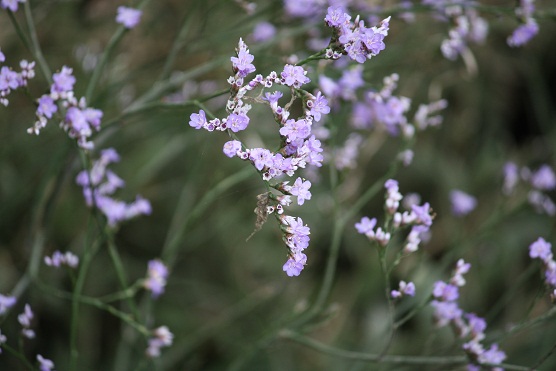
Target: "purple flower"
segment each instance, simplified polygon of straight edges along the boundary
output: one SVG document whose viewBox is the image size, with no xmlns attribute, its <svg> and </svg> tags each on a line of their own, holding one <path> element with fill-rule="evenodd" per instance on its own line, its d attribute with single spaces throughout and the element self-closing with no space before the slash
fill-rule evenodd
<svg viewBox="0 0 556 371">
<path fill-rule="evenodd" d="M 76 81 L 75 77 L 72 75 L 73 71 L 72 69 L 66 66 L 63 66 L 61 71 L 57 73 L 53 74 L 53 80 L 54 82 L 51 88 L 51 92 L 56 93 L 68 92 L 73 90 L 73 86 Z"/>
<path fill-rule="evenodd" d="M 551 244 L 546 241 L 541 237 L 540 237 L 529 246 L 529 255 L 532 259 L 539 258 L 545 262 L 547 262 L 552 259 Z"/>
<path fill-rule="evenodd" d="M 273 107 L 275 110 L 278 106 L 278 101 L 283 95 L 280 91 L 276 91 L 273 93 L 266 92 L 264 97 L 263 100 L 268 101 L 271 107 Z"/>
<path fill-rule="evenodd" d="M 255 148 L 250 151 L 249 157 L 252 162 L 257 170 L 261 171 L 263 168 L 272 166 L 272 161 L 273 157 L 271 152 L 267 149 L 261 148 Z"/>
<path fill-rule="evenodd" d="M 276 34 L 276 30 L 275 26 L 268 22 L 263 21 L 256 24 L 253 31 L 253 40 L 256 42 L 263 42 L 268 40 L 272 38 Z"/>
<path fill-rule="evenodd" d="M 36 358 L 39 363 L 39 367 L 40 371 L 54 371 L 54 363 L 50 360 L 43 357 L 42 355 L 38 354 Z"/>
<path fill-rule="evenodd" d="M 119 6 L 117 10 L 118 13 L 116 18 L 116 22 L 123 25 L 125 28 L 130 29 L 136 27 L 140 20 L 142 14 L 141 10 L 123 6 Z"/>
<path fill-rule="evenodd" d="M 556 176 L 554 172 L 551 167 L 547 165 L 543 165 L 535 172 L 531 176 L 530 180 L 531 184 L 535 189 L 548 191 L 556 188 Z"/>
<path fill-rule="evenodd" d="M 516 164 L 512 162 L 507 162 L 503 168 L 504 182 L 503 189 L 503 193 L 507 195 L 511 194 L 516 185 L 519 180 L 518 168 Z"/>
<path fill-rule="evenodd" d="M 63 254 L 59 251 L 55 251 L 51 257 L 45 255 L 44 261 L 46 265 L 58 268 L 62 265 L 67 265 L 72 268 L 76 268 L 79 262 L 79 258 L 70 252 L 69 251 Z"/>
<path fill-rule="evenodd" d="M 489 350 L 484 351 L 483 353 L 479 355 L 478 360 L 480 363 L 493 364 L 499 364 L 503 362 L 506 358 L 506 356 L 504 352 L 500 350 L 499 349 L 497 344 L 492 344 Z"/>
<path fill-rule="evenodd" d="M 51 116 L 56 112 L 58 108 L 53 99 L 48 95 L 44 95 L 39 98 L 38 103 L 37 113 L 40 115 L 44 116 L 49 119 L 53 117 Z"/>
<path fill-rule="evenodd" d="M 456 302 L 446 302 L 433 300 L 431 303 L 434 309 L 434 316 L 438 326 L 442 327 L 446 325 L 451 321 L 457 319 L 461 317 L 463 312 L 458 306 Z"/>
<path fill-rule="evenodd" d="M 152 358 L 160 356 L 160 349 L 163 347 L 168 347 L 172 345 L 173 341 L 173 335 L 166 326 L 162 326 L 155 329 L 154 334 L 155 336 L 148 341 L 148 347 L 146 351 L 147 356 Z"/>
<path fill-rule="evenodd" d="M 23 329 L 22 330 L 23 336 L 28 338 L 31 339 L 35 337 L 35 333 L 34 331 L 30 329 L 32 319 L 34 318 L 34 315 L 29 304 L 26 304 L 24 308 L 24 312 L 18 315 L 18 322 L 22 325 Z"/>
<path fill-rule="evenodd" d="M 0 331 L 0 354 L 2 354 L 2 344 L 6 342 L 7 341 L 7 337 L 6 336 L 2 334 L 1 329 Z"/>
<path fill-rule="evenodd" d="M 328 100 L 325 98 L 319 90 L 314 100 L 308 100 L 307 105 L 310 109 L 309 114 L 312 115 L 315 121 L 319 122 L 322 114 L 326 114 L 330 113 L 330 108 L 328 105 Z"/>
<path fill-rule="evenodd" d="M 204 126 L 207 122 L 205 112 L 201 109 L 198 114 L 194 113 L 190 115 L 190 120 L 189 125 L 194 128 L 196 129 L 200 129 L 204 127 Z"/>
<path fill-rule="evenodd" d="M 5 61 L 6 59 L 4 54 L 2 52 L 0 48 L 0 63 L 6 62 Z"/>
<path fill-rule="evenodd" d="M 307 258 L 305 254 L 301 253 L 297 253 L 292 256 L 290 256 L 286 263 L 283 266 L 283 270 L 287 275 L 291 277 L 295 276 L 299 276 L 301 272 L 304 268 Z"/>
<path fill-rule="evenodd" d="M 0 70 L 0 92 L 8 91 L 6 92 L 9 93 L 9 89 L 14 90 L 20 86 L 18 73 L 12 70 L 6 66 L 3 66 Z"/>
<path fill-rule="evenodd" d="M 349 15 L 345 13 L 343 7 L 328 7 L 327 14 L 324 20 L 329 27 L 340 27 L 349 22 L 351 18 Z"/>
<path fill-rule="evenodd" d="M 426 203 L 421 206 L 413 205 L 412 206 L 412 211 L 416 216 L 416 220 L 417 224 L 421 224 L 427 226 L 431 226 L 432 224 L 432 218 L 430 214 L 430 207 L 429 203 Z"/>
<path fill-rule="evenodd" d="M 452 213 L 456 216 L 462 216 L 466 215 L 476 208 L 477 202 L 476 198 L 462 191 L 458 190 L 452 190 L 450 193 L 450 197 L 452 208 Z"/>
<path fill-rule="evenodd" d="M 16 12 L 18 9 L 18 3 L 23 3 L 27 0 L 1 0 L 0 5 L 3 9 L 8 9 L 13 12 Z"/>
<path fill-rule="evenodd" d="M 524 45 L 528 43 L 539 31 L 538 25 L 534 19 L 529 18 L 526 23 L 521 25 L 515 29 L 511 36 L 508 37 L 507 42 L 509 46 L 514 47 L 519 47 Z"/>
<path fill-rule="evenodd" d="M 229 141 L 224 144 L 223 151 L 226 156 L 231 158 L 237 155 L 237 152 L 240 151 L 242 147 L 240 142 L 236 140 L 231 140 L 233 141 Z"/>
<path fill-rule="evenodd" d="M 469 313 L 465 315 L 465 316 L 468 321 L 468 326 L 471 333 L 474 338 L 481 338 L 484 336 L 484 332 L 487 326 L 486 320 L 480 317 L 479 317 L 473 313 Z"/>
<path fill-rule="evenodd" d="M 233 132 L 238 132 L 246 129 L 249 123 L 250 119 L 246 114 L 242 113 L 238 114 L 233 113 L 228 116 L 226 123 L 229 129 Z"/>
<path fill-rule="evenodd" d="M 360 222 L 355 224 L 355 227 L 360 234 L 367 234 L 370 232 L 372 232 L 377 223 L 377 222 L 376 218 L 374 218 L 370 219 L 366 216 L 362 218 Z"/>
<path fill-rule="evenodd" d="M 149 261 L 148 266 L 147 278 L 143 286 L 148 290 L 152 292 L 152 297 L 156 298 L 164 292 L 164 288 L 166 284 L 166 280 L 168 276 L 168 270 L 162 261 L 157 259 Z"/>
<path fill-rule="evenodd" d="M 16 297 L 10 296 L 5 296 L 1 294 L 0 295 L 0 315 L 3 315 L 10 308 L 15 304 L 17 300 Z"/>
<path fill-rule="evenodd" d="M 307 120 L 303 119 L 298 120 L 288 119 L 285 124 L 279 131 L 282 136 L 286 136 L 289 142 L 293 142 L 297 139 L 304 139 L 308 137 L 311 133 L 311 124 Z"/>
<path fill-rule="evenodd" d="M 441 281 L 437 281 L 434 285 L 433 296 L 447 302 L 451 302 L 457 300 L 459 296 L 458 291 L 458 287 L 450 284 L 446 284 L 445 282 Z"/>
<path fill-rule="evenodd" d="M 281 75 L 282 80 L 283 78 L 283 83 L 288 86 L 292 86 L 298 88 L 302 85 L 310 82 L 310 79 L 305 76 L 307 72 L 303 68 L 302 66 L 295 66 L 286 64 Z"/>
<path fill-rule="evenodd" d="M 238 53 L 237 57 L 231 57 L 234 72 L 235 70 L 239 77 L 245 77 L 256 70 L 255 66 L 251 63 L 254 59 L 254 56 L 250 54 L 248 50 L 244 49 L 240 49 Z"/>
<path fill-rule="evenodd" d="M 412 296 L 412 298 L 415 294 L 415 286 L 413 282 L 406 283 L 405 281 L 400 281 L 398 290 L 392 290 L 391 293 L 392 298 L 399 298 L 405 295 Z"/>
<path fill-rule="evenodd" d="M 311 186 L 311 182 L 307 180 L 308 181 L 303 181 L 302 177 L 298 177 L 295 182 L 290 191 L 291 195 L 297 196 L 297 199 L 298 205 L 303 205 L 305 200 L 310 200 L 311 198 L 311 193 L 309 190 Z"/>
</svg>

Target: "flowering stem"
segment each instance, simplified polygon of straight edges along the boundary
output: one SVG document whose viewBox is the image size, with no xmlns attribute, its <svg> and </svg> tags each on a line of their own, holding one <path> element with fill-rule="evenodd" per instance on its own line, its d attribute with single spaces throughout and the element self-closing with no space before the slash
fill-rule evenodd
<svg viewBox="0 0 556 371">
<path fill-rule="evenodd" d="M 50 85 L 52 82 L 52 74 L 48 65 L 42 53 L 38 39 L 30 6 L 30 1 L 24 1 L 24 10 L 29 30 L 30 39 L 31 39 L 33 53 L 41 69 L 42 73 Z"/>
<path fill-rule="evenodd" d="M 324 49 L 314 54 L 303 60 L 296 63 L 295 65 L 297 66 L 301 66 L 311 61 L 316 60 L 324 59 L 322 56 L 326 53 L 326 49 Z"/>
<path fill-rule="evenodd" d="M 414 365 L 455 365 L 464 364 L 468 359 L 463 356 L 435 357 L 392 355 L 382 356 L 378 354 L 373 354 L 349 351 L 330 346 L 290 330 L 284 330 L 279 334 L 283 338 L 291 340 L 325 354 L 337 357 L 365 362 L 378 363 L 384 363 Z"/>
</svg>

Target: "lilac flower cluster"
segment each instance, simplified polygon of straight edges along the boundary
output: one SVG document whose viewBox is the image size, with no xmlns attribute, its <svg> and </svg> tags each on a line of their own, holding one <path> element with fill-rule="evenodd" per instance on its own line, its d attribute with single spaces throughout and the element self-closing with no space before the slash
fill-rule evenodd
<svg viewBox="0 0 556 371">
<path fill-rule="evenodd" d="M 22 71 L 17 72 L 6 66 L 1 66 L 0 71 L 0 105 L 8 106 L 9 102 L 7 96 L 13 91 L 19 88 L 24 88 L 28 85 L 28 80 L 33 78 L 35 75 L 34 66 L 35 68 L 35 62 L 29 62 L 25 60 L 21 60 L 19 64 Z M 5 62 L 6 58 L 0 49 L 0 63 Z M 17 10 L 17 2 L 15 6 Z"/>
<path fill-rule="evenodd" d="M 79 173 L 76 178 L 76 183 L 83 187 L 83 193 L 88 207 L 96 206 L 106 217 L 110 226 L 114 226 L 121 222 L 135 217 L 139 215 L 148 215 L 152 212 L 150 202 L 138 195 L 135 201 L 129 204 L 115 199 L 111 197 L 114 192 L 125 185 L 125 182 L 113 172 L 106 169 L 109 164 L 119 161 L 120 157 L 114 149 L 110 148 L 101 151 L 100 158 L 94 162 L 91 171 L 84 170 Z"/>
<path fill-rule="evenodd" d="M 391 293 L 391 297 L 395 299 L 398 299 L 403 297 L 404 296 L 414 296 L 415 294 L 415 286 L 413 282 L 409 282 L 407 283 L 404 281 L 400 281 L 398 290 L 392 290 Z"/>
<path fill-rule="evenodd" d="M 38 354 L 36 358 L 39 363 L 39 367 L 40 371 L 55 371 L 54 368 L 55 367 L 53 361 L 52 361 L 49 359 L 44 358 L 42 355 Z"/>
<path fill-rule="evenodd" d="M 55 251 L 52 256 L 46 256 L 44 259 L 45 265 L 53 267 L 58 268 L 63 265 L 66 265 L 71 268 L 76 268 L 79 263 L 79 258 L 71 252 L 67 251 L 66 253 L 62 253 L 59 251 Z"/>
<path fill-rule="evenodd" d="M 6 9 L 12 12 L 16 12 L 18 9 L 19 3 L 24 3 L 27 1 L 25 0 L 1 0 L 0 3 L 0 7 L 4 9 Z"/>
<path fill-rule="evenodd" d="M 503 172 L 504 179 L 503 190 L 503 194 L 511 195 L 521 179 L 528 183 L 531 188 L 528 192 L 528 202 L 534 207 L 537 212 L 546 214 L 552 216 L 556 215 L 556 205 L 546 193 L 556 189 L 556 175 L 554 171 L 550 166 L 545 164 L 541 166 L 535 171 L 533 171 L 527 167 L 519 168 L 514 162 L 509 162 L 504 165 Z"/>
<path fill-rule="evenodd" d="M 470 270 L 471 265 L 460 259 L 449 282 L 437 281 L 434 285 L 431 304 L 434 310 L 434 317 L 436 324 L 440 327 L 450 324 L 458 336 L 466 342 L 461 346 L 469 358 L 471 362 L 468 366 L 468 371 L 479 371 L 481 364 L 499 365 L 506 357 L 505 353 L 499 349 L 497 344 L 492 344 L 489 349 L 485 349 L 481 342 L 485 337 L 486 321 L 473 313 L 465 313 L 458 305 L 457 301 L 459 297 L 459 287 L 464 286 L 466 282 L 463 276 Z M 495 367 L 493 370 L 501 371 L 502 368 Z"/>
<path fill-rule="evenodd" d="M 119 6 L 117 9 L 117 13 L 116 22 L 123 25 L 125 28 L 130 29 L 136 27 L 139 22 L 142 14 L 141 10 L 123 6 Z"/>
<path fill-rule="evenodd" d="M 34 315 L 29 304 L 25 304 L 24 308 L 24 312 L 18 315 L 18 321 L 22 326 L 22 332 L 23 336 L 29 339 L 33 339 L 35 336 L 35 332 L 30 328 L 31 326 L 31 321 L 33 320 L 34 316 Z"/>
<path fill-rule="evenodd" d="M 257 69 L 253 64 L 254 56 L 250 54 L 246 44 L 240 39 L 235 57 L 231 57 L 233 75 L 228 80 L 231 86 L 231 95 L 226 105 L 228 116 L 222 119 L 214 118 L 208 121 L 204 110 L 191 114 L 189 125 L 196 129 L 204 129 L 210 131 L 228 131 L 233 139 L 224 144 L 223 151 L 228 158 L 237 157 L 252 164 L 259 172 L 265 183 L 284 175 L 293 177 L 298 170 L 308 166 L 321 167 L 323 159 L 321 143 L 312 132 L 313 122 L 320 122 L 330 111 L 327 100 L 319 91 L 314 95 L 300 88 L 311 81 L 303 67 L 286 64 L 280 74 L 274 71 L 265 77 L 259 74 L 245 84 L 245 78 Z M 289 257 L 282 269 L 290 276 L 298 276 L 306 263 L 306 256 L 302 252 L 309 244 L 309 229 L 300 218 L 284 215 L 284 207 L 292 204 L 291 196 L 296 197 L 297 205 L 303 205 L 305 201 L 311 199 L 311 182 L 301 177 L 297 177 L 292 185 L 288 180 L 268 185 L 281 194 L 270 193 L 263 214 L 275 214 L 282 225 L 283 238 L 289 251 Z M 248 114 L 252 106 L 246 103 L 247 100 L 268 105 L 273 113 L 275 122 L 279 125 L 280 148 L 274 151 L 264 148 L 247 148 L 234 134 L 246 129 L 250 121 Z M 278 101 L 284 96 L 281 91 L 266 92 L 260 99 L 265 89 L 269 89 L 275 85 L 281 85 L 291 88 L 292 100 L 283 108 Z M 296 98 L 301 98 L 305 112 L 301 117 L 291 118 L 289 108 Z M 247 94 L 257 88 L 262 88 L 257 98 Z"/>
<path fill-rule="evenodd" d="M 153 333 L 154 333 L 154 337 L 150 338 L 148 342 L 148 347 L 146 350 L 146 355 L 152 358 L 159 357 L 161 348 L 171 346 L 173 342 L 173 335 L 166 326 L 162 326 L 155 329 Z"/>
<path fill-rule="evenodd" d="M 144 283 L 144 288 L 151 292 L 153 298 L 156 298 L 162 294 L 166 285 L 166 281 L 169 273 L 167 268 L 161 260 L 155 259 L 148 262 L 147 278 Z"/>
<path fill-rule="evenodd" d="M 412 227 L 407 237 L 404 252 L 409 253 L 417 251 L 419 243 L 421 242 L 420 235 L 428 232 L 432 223 L 433 216 L 432 211 L 428 203 L 421 205 L 411 205 L 411 211 L 398 212 L 398 208 L 403 197 L 399 191 L 398 181 L 390 179 L 385 182 L 386 193 L 385 202 L 385 210 L 393 222 L 393 231 L 399 228 L 410 226 Z M 377 222 L 376 218 L 369 219 L 366 215 L 360 222 L 355 224 L 355 227 L 359 233 L 367 236 L 371 241 L 375 241 L 382 246 L 386 246 L 389 242 L 391 238 L 391 233 L 387 226 L 375 228 Z"/>
<path fill-rule="evenodd" d="M 539 26 L 533 16 L 535 9 L 534 0 L 520 0 L 518 5 L 515 10 L 515 15 L 522 21 L 521 25 L 516 28 L 507 40 L 508 45 L 512 47 L 519 47 L 528 43 L 539 31 Z"/>
<path fill-rule="evenodd" d="M 539 259 L 544 263 L 545 283 L 551 288 L 551 297 L 553 301 L 556 301 L 556 261 L 554 261 L 550 243 L 546 241 L 541 237 L 540 237 L 529 246 L 529 255 L 531 259 Z"/>
<path fill-rule="evenodd" d="M 477 204 L 477 199 L 474 197 L 460 190 L 455 189 L 450 192 L 450 198 L 452 209 L 452 213 L 456 216 L 464 216 L 468 214 L 476 208 Z"/>
<path fill-rule="evenodd" d="M 41 130 L 59 109 L 61 107 L 65 111 L 64 117 L 60 125 L 68 134 L 72 138 L 76 139 L 79 146 L 84 149 L 91 150 L 94 148 L 94 144 L 89 139 L 92 135 L 94 131 L 99 131 L 103 112 L 97 109 L 87 107 L 86 101 L 84 97 L 77 99 L 74 94 L 73 87 L 76 81 L 71 68 L 63 66 L 61 71 L 53 74 L 53 82 L 49 94 L 45 94 L 38 99 L 38 106 L 36 112 L 37 120 L 33 126 L 27 130 L 29 134 L 39 134 Z"/>
<path fill-rule="evenodd" d="M 449 17 L 455 26 L 448 33 L 449 37 L 442 42 L 441 47 L 441 51 L 444 57 L 450 60 L 455 60 L 468 49 L 467 43 L 483 44 L 486 39 L 488 32 L 488 24 L 486 20 L 480 17 L 474 9 L 464 9 L 460 6 L 453 6 L 445 9 L 445 15 Z"/>
<path fill-rule="evenodd" d="M 0 315 L 2 315 L 7 312 L 8 309 L 14 306 L 17 300 L 15 297 L 11 296 L 7 296 L 0 294 Z"/>
<path fill-rule="evenodd" d="M 388 35 L 390 17 L 381 21 L 379 27 L 366 27 L 363 21 L 359 19 L 359 15 L 352 23 L 350 14 L 345 13 L 344 8 L 340 7 L 329 7 L 325 19 L 325 23 L 334 30 L 333 36 L 328 49 L 326 51 L 326 57 L 330 59 L 338 59 L 343 55 L 347 55 L 353 60 L 359 63 L 363 63 L 367 60 L 377 55 L 385 48 L 384 37 Z"/>
</svg>

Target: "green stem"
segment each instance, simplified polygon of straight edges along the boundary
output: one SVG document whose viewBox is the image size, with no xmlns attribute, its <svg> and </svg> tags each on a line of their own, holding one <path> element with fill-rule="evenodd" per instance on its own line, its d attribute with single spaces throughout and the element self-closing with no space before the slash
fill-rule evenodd
<svg viewBox="0 0 556 371">
<path fill-rule="evenodd" d="M 381 246 L 377 241 L 377 252 L 379 256 L 379 261 L 384 283 L 385 293 L 386 299 L 388 304 L 389 318 L 389 332 L 388 337 L 383 349 L 380 353 L 380 356 L 382 359 L 387 352 L 392 342 L 396 328 L 394 324 L 395 308 L 390 294 L 391 290 L 390 281 L 389 271 L 387 266 L 386 257 L 387 246 Z"/>
<path fill-rule="evenodd" d="M 295 64 L 297 66 L 301 66 L 311 61 L 315 60 L 326 59 L 322 57 L 326 52 L 326 48 L 312 55 L 305 59 L 300 61 Z"/>
<path fill-rule="evenodd" d="M 6 343 L 3 343 L 1 346 L 3 350 L 7 351 L 10 354 L 19 360 L 30 370 L 35 370 L 34 366 L 31 364 L 23 354 L 10 346 Z"/>
<path fill-rule="evenodd" d="M 39 66 L 45 79 L 47 80 L 49 84 L 52 84 L 52 74 L 50 69 L 43 55 L 38 39 L 33 19 L 30 5 L 30 1 L 25 1 L 24 6 L 24 10 L 26 18 L 32 45 L 34 57 L 36 58 Z"/>
<path fill-rule="evenodd" d="M 30 42 L 20 26 L 12 11 L 8 10 L 7 11 L 8 15 L 16 31 L 16 32 L 26 48 L 32 55 L 33 53 L 33 49 Z"/>
<path fill-rule="evenodd" d="M 126 290 L 129 289 L 127 282 L 127 279 L 122 261 L 116 246 L 114 242 L 114 237 L 112 231 L 107 231 L 108 239 L 108 251 L 117 274 L 118 279 L 122 290 Z M 130 309 L 134 314 L 137 319 L 138 317 L 138 310 L 136 305 L 132 298 L 132 297 L 127 296 L 126 301 Z"/>
<path fill-rule="evenodd" d="M 341 358 L 365 362 L 378 363 L 384 363 L 412 365 L 457 365 L 466 363 L 468 361 L 466 357 L 462 356 L 433 357 L 419 356 L 388 355 L 384 356 L 377 354 L 373 354 L 349 351 L 333 347 L 320 342 L 290 330 L 282 330 L 279 335 L 283 338 L 291 340 L 325 354 Z"/>
</svg>

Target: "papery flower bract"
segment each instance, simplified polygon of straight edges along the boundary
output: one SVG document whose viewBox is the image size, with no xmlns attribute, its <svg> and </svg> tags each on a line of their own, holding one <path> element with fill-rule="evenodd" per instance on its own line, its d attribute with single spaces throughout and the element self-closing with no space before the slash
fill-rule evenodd
<svg viewBox="0 0 556 371">
<path fill-rule="evenodd" d="M 141 19 L 142 11 L 138 9 L 130 8 L 132 7 L 118 6 L 117 11 L 116 22 L 123 25 L 126 29 L 131 29 L 137 26 Z"/>
<path fill-rule="evenodd" d="M 1 294 L 0 295 L 0 315 L 2 315 L 10 308 L 15 304 L 17 300 L 16 297 L 10 296 L 5 296 Z"/>
<path fill-rule="evenodd" d="M 152 297 L 156 298 L 162 294 L 164 290 L 166 284 L 166 280 L 168 276 L 168 269 L 161 260 L 156 259 L 149 261 L 148 266 L 147 278 L 143 286 L 152 293 Z"/>
<path fill-rule="evenodd" d="M 36 358 L 39 363 L 39 367 L 40 371 L 54 371 L 54 363 L 50 360 L 43 357 L 42 355 L 38 354 L 36 357 Z"/>
</svg>

